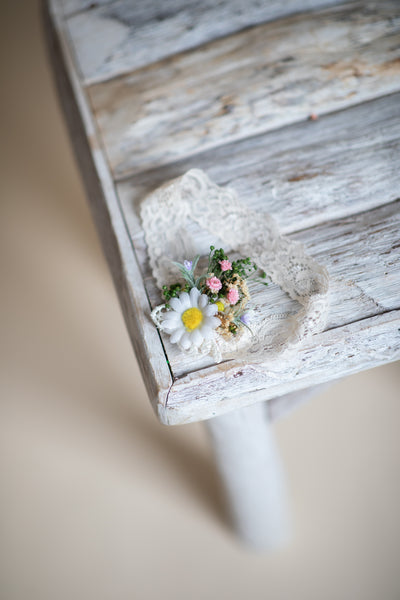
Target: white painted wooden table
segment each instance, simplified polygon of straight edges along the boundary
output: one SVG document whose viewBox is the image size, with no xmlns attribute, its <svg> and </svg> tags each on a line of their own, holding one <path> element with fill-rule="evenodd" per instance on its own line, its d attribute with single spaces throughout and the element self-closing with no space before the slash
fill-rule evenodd
<svg viewBox="0 0 400 600">
<path fill-rule="evenodd" d="M 208 418 L 209 429 L 237 528 L 243 538 L 256 546 L 269 547 L 281 540 L 286 522 L 284 483 L 269 422 L 331 380 L 400 358 L 400 5 L 398 1 L 340 3 L 335 0 L 244 1 L 144 0 L 50 0 L 44 5 L 45 28 L 56 81 L 93 213 L 151 401 L 162 423 L 175 425 Z M 304 243 L 309 253 L 328 268 L 331 279 L 331 306 L 326 330 L 310 339 L 290 362 L 242 365 L 233 360 L 214 365 L 209 357 L 190 361 L 157 332 L 148 315 L 161 300 L 151 274 L 137 207 L 151 190 L 194 167 L 204 169 L 214 182 L 233 187 L 250 208 L 273 213 L 283 232 Z M 266 314 L 278 306 L 280 312 L 293 311 L 293 302 L 275 285 L 257 290 L 254 300 Z"/>
</svg>

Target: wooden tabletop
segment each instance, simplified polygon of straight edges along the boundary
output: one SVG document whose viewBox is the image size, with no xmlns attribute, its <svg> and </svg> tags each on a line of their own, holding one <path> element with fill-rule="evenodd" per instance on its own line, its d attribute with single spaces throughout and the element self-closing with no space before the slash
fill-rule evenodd
<svg viewBox="0 0 400 600">
<path fill-rule="evenodd" d="M 164 0 L 154 1 L 102 0 L 95 3 L 83 0 L 49 0 L 45 12 L 46 30 L 54 71 L 75 149 L 95 219 L 150 398 L 162 422 L 174 424 L 209 418 L 237 407 L 279 396 L 400 358 L 400 3 L 396 0 L 339 3 L 333 0 L 292 0 L 285 2 Z M 189 359 L 157 332 L 148 315 L 161 299 L 151 274 L 138 207 L 149 191 L 192 168 L 202 168 L 216 184 L 233 187 L 248 207 L 273 214 L 283 232 L 303 243 L 309 253 L 328 268 L 331 280 L 330 310 L 326 330 L 307 341 L 290 361 L 244 365 L 232 360 L 215 365 L 210 358 Z M 267 314 L 294 310 L 294 303 L 274 284 L 254 290 L 254 300 Z"/>
</svg>

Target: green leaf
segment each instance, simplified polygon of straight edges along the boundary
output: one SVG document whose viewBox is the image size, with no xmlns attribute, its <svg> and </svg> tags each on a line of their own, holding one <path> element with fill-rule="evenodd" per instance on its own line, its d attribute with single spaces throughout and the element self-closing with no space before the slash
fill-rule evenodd
<svg viewBox="0 0 400 600">
<path fill-rule="evenodd" d="M 197 265 L 200 258 L 200 255 L 196 255 L 192 262 L 192 267 L 191 271 L 193 275 Z"/>
<path fill-rule="evenodd" d="M 185 267 L 185 266 L 177 262 L 173 261 L 173 264 L 177 267 L 185 281 L 187 281 L 193 288 L 194 284 L 194 279 L 192 271 L 188 271 Z"/>
<path fill-rule="evenodd" d="M 195 280 L 194 285 L 196 286 L 194 287 L 199 287 L 199 286 L 202 281 L 202 280 L 206 279 L 206 275 L 204 274 L 200 276 Z"/>
</svg>

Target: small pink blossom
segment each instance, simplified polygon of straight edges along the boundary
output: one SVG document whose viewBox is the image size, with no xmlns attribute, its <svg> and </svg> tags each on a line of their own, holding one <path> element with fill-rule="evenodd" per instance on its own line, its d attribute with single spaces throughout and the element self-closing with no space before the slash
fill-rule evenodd
<svg viewBox="0 0 400 600">
<path fill-rule="evenodd" d="M 228 260 L 220 260 L 219 263 L 223 272 L 227 271 L 232 270 L 232 265 L 230 261 Z"/>
<path fill-rule="evenodd" d="M 238 302 L 239 298 L 239 293 L 237 289 L 238 288 L 231 288 L 228 293 L 227 296 L 227 298 L 228 300 L 231 305 L 235 305 Z"/>
<path fill-rule="evenodd" d="M 217 292 L 221 289 L 222 285 L 221 281 L 216 277 L 214 276 L 212 277 L 207 279 L 206 282 L 207 285 L 211 291 Z"/>
</svg>

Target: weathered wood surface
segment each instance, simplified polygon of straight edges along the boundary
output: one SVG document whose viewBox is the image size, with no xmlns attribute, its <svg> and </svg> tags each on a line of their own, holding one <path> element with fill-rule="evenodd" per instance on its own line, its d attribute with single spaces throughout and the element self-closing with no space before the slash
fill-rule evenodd
<svg viewBox="0 0 400 600">
<path fill-rule="evenodd" d="M 213 0 L 142 0 L 131 2 L 127 0 L 105 1 L 93 3 L 86 0 L 67 0 L 66 13 L 76 12 L 67 21 L 68 28 L 85 84 L 105 80 L 150 64 L 159 60 L 195 47 L 214 39 L 220 38 L 248 27 L 295 13 L 340 3 L 340 0 L 272 0 L 261 2 L 257 0 L 228 0 L 217 2 Z"/>
<path fill-rule="evenodd" d="M 330 115 L 314 123 L 303 123 L 223 147 L 153 172 L 117 185 L 119 195 L 134 192 L 121 213 L 96 122 L 74 62 L 65 25 L 59 15 L 53 17 L 62 49 L 53 53 L 73 137 L 80 138 L 78 154 L 99 230 L 150 397 L 163 422 L 173 424 L 208 418 L 256 401 L 268 399 L 396 359 L 400 357 L 398 296 L 399 268 L 399 202 L 393 202 L 398 195 L 398 170 L 393 167 L 398 151 L 397 96 L 383 99 L 381 120 L 377 103 L 356 107 L 336 138 L 332 134 L 342 115 Z M 329 329 L 311 339 L 294 358 L 267 365 L 239 365 L 232 361 L 203 369 L 191 364 L 173 373 L 182 375 L 171 384 L 171 375 L 160 339 L 149 319 L 148 295 L 152 295 L 151 278 L 146 278 L 144 248 L 135 224 L 133 204 L 149 186 L 149 176 L 154 177 L 151 185 L 182 172 L 184 164 L 205 168 L 216 182 L 234 185 L 244 200 L 274 212 L 287 233 L 313 224 L 313 228 L 292 234 L 304 241 L 312 254 L 327 264 L 334 277 Z M 279 90 L 279 73 L 271 67 L 274 57 L 266 62 L 276 94 L 267 93 L 266 98 L 278 98 L 280 114 L 286 97 L 291 122 L 317 109 L 311 104 L 304 115 L 305 95 L 298 96 L 300 112 L 296 113 L 296 89 L 302 66 L 290 65 L 290 74 L 285 66 L 301 61 L 315 79 L 314 93 L 308 77 L 304 85 L 317 97 L 319 84 L 322 95 L 339 91 L 333 104 L 324 103 L 325 110 L 351 105 L 372 95 L 381 96 L 398 85 L 398 21 L 395 1 L 375 5 L 364 3 L 317 13 L 308 22 L 304 15 L 280 20 L 277 24 L 258 27 L 134 73 L 148 83 L 161 68 L 183 68 L 175 77 L 175 86 L 188 71 L 190 62 L 209 58 L 214 64 L 214 85 L 224 85 L 223 59 L 229 72 L 233 61 L 240 59 L 239 40 L 249 40 L 253 51 L 257 49 L 257 31 L 271 32 L 271 53 L 279 48 L 277 32 L 300 44 L 294 61 L 277 62 L 287 86 Z M 232 124 L 236 106 L 217 117 L 225 125 L 215 128 L 213 145 L 220 146 L 231 138 L 223 133 L 226 122 Z M 238 118 L 243 127 L 239 136 L 245 138 L 252 132 L 245 103 Z M 206 147 L 195 122 L 190 124 L 195 152 Z M 282 293 L 271 286 L 268 300 L 284 311 Z M 121 150 L 134 161 L 144 149 L 126 144 Z M 265 91 L 256 76 L 259 88 L 252 107 L 262 108 Z M 123 78 L 90 88 L 99 91 L 127 81 Z M 162 144 L 170 144 L 168 127 L 157 127 L 157 134 L 166 136 Z M 122 219 L 126 220 L 138 249 L 136 256 Z M 199 71 L 193 96 L 195 100 L 204 82 Z M 156 159 L 155 166 L 173 159 L 175 152 Z M 177 146 L 177 156 L 188 156 L 191 151 Z M 189 106 L 201 117 L 202 108 L 195 102 Z M 321 72 L 338 70 L 324 81 Z M 142 94 L 139 83 L 129 92 Z M 176 111 L 185 120 L 187 116 L 179 105 Z M 329 29 L 332 37 L 321 41 Z M 264 132 L 262 113 L 257 113 Z M 259 160 L 265 150 L 267 160 Z M 162 114 L 168 116 L 161 101 Z M 287 48 L 287 39 L 280 43 Z"/>
<path fill-rule="evenodd" d="M 313 112 L 320 115 L 400 90 L 400 13 L 398 0 L 385 0 L 381 2 L 360 2 L 290 17 L 255 27 L 210 43 L 198 49 L 181 54 L 107 82 L 90 86 L 88 90 L 114 177 L 119 178 L 177 160 L 230 141 L 235 141 L 305 119 Z"/>
<path fill-rule="evenodd" d="M 78 163 L 86 189 L 91 210 L 102 244 L 103 250 L 109 265 L 129 333 L 143 376 L 150 399 L 156 411 L 159 403 L 164 404 L 172 381 L 158 333 L 148 318 L 149 305 L 147 295 L 130 239 L 119 208 L 114 186 L 107 167 L 102 150 L 97 138 L 96 128 L 79 82 L 70 52 L 57 17 L 48 13 L 45 7 L 44 14 L 44 26 L 49 53 L 58 90 Z"/>
<path fill-rule="evenodd" d="M 132 239 L 142 235 L 141 224 L 137 217 L 139 204 L 144 197 L 159 186 L 193 168 L 203 169 L 216 184 L 234 188 L 242 201 L 254 210 L 267 211 L 275 217 L 282 231 L 286 233 L 311 227 L 333 219 L 341 218 L 391 202 L 400 196 L 400 94 L 395 94 L 325 116 L 317 121 L 307 121 L 235 143 L 230 143 L 167 166 L 137 175 L 116 185 Z"/>
<path fill-rule="evenodd" d="M 400 311 L 397 310 L 318 334 L 297 353 L 283 360 L 263 365 L 242 365 L 231 362 L 224 363 L 190 374 L 176 381 L 172 387 L 165 406 L 158 405 L 158 413 L 162 422 L 171 425 L 212 418 L 218 415 L 248 405 L 339 378 L 370 368 L 400 359 Z"/>
<path fill-rule="evenodd" d="M 62 15 L 66 16 L 84 11 L 90 11 L 97 8 L 99 6 L 111 4 L 116 1 L 114 0 L 60 0 L 57 2 L 52 2 L 52 7 L 59 6 L 62 10 Z"/>
<path fill-rule="evenodd" d="M 400 195 L 400 95 L 394 95 L 329 115 L 317 122 L 305 122 L 234 144 L 230 144 L 188 160 L 137 176 L 116 186 L 125 217 L 137 254 L 152 306 L 160 304 L 160 296 L 150 272 L 143 234 L 137 212 L 141 199 L 154 188 L 196 166 L 204 169 L 216 183 L 234 187 L 242 200 L 252 209 L 269 212 L 274 215 L 285 233 L 315 226 L 293 236 L 305 244 L 309 251 L 328 267 L 331 278 L 331 305 L 327 328 L 342 326 L 357 319 L 368 317 L 400 307 L 400 207 L 398 202 L 388 204 Z M 275 285 L 271 284 L 266 290 L 262 285 L 254 286 L 252 292 L 254 304 L 260 307 L 259 319 L 277 312 L 295 311 L 296 305 Z M 164 343 L 174 375 L 179 377 L 186 373 L 213 364 L 209 357 L 194 361 L 179 352 L 165 336 Z M 374 211 L 361 212 L 377 207 Z"/>
</svg>

